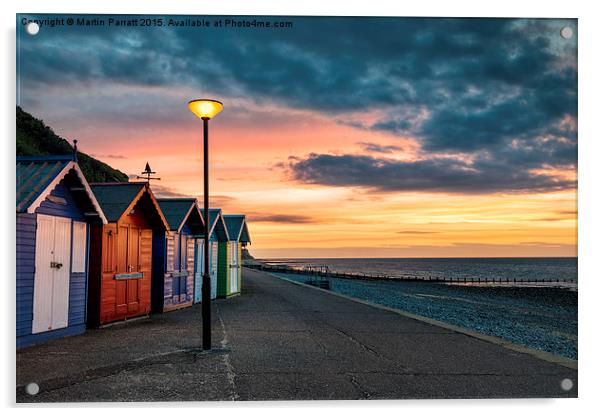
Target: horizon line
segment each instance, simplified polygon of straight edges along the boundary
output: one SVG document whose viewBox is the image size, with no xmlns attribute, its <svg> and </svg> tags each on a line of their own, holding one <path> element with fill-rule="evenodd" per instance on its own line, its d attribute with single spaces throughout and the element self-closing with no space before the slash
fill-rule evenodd
<svg viewBox="0 0 602 416">
<path fill-rule="evenodd" d="M 285 257 L 253 258 L 256 260 L 275 260 L 279 259 L 286 260 L 296 260 L 319 259 L 327 260 L 338 259 L 415 259 L 518 259 L 516 258 L 525 259 L 578 259 L 578 256 L 475 256 L 471 257 L 459 256 L 440 256 L 436 257 L 420 256 L 415 256 L 413 257 Z"/>
</svg>

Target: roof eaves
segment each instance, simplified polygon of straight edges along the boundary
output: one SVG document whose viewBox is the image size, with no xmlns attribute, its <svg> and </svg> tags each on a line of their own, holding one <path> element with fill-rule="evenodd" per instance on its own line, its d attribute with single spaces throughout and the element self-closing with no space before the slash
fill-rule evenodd
<svg viewBox="0 0 602 416">
<path fill-rule="evenodd" d="M 192 202 L 188 210 L 182 219 L 178 228 L 177 231 L 179 234 L 181 231 L 181 230 L 185 224 L 190 214 L 196 205 L 196 202 Z M 203 221 L 201 217 L 201 222 L 203 222 Z"/>
<path fill-rule="evenodd" d="M 66 175 L 70 171 L 74 164 L 74 162 L 70 162 L 65 165 L 54 177 L 31 203 L 29 203 L 27 207 L 26 212 L 30 213 L 34 213 L 35 211 L 52 191 L 58 184 Z M 25 207 L 21 207 L 22 209 Z"/>
</svg>

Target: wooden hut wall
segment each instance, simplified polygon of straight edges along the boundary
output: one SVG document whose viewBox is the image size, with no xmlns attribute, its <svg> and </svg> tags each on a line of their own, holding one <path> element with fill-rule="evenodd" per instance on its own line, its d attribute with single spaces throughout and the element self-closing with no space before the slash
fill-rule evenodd
<svg viewBox="0 0 602 416">
<path fill-rule="evenodd" d="M 167 258 L 166 254 L 167 246 L 167 239 L 165 230 L 153 233 L 152 258 L 152 270 L 151 293 L 151 311 L 155 313 L 163 312 L 164 308 L 164 296 L 165 272 L 167 265 Z"/>
<path fill-rule="evenodd" d="M 134 213 L 126 216 L 117 223 L 113 222 L 103 226 L 94 226 L 92 232 L 91 251 L 93 260 L 90 264 L 89 322 L 90 326 L 94 326 L 146 314 L 151 311 L 152 238 L 153 232 L 145 216 L 145 208 L 138 203 L 134 209 Z"/>
<path fill-rule="evenodd" d="M 187 273 L 186 280 L 186 302 L 192 303 L 194 294 L 194 280 L 195 258 L 195 239 L 192 235 L 191 231 L 186 224 L 185 227 L 184 234 L 186 238 L 184 246 L 186 247 L 186 265 L 185 265 Z"/>
<path fill-rule="evenodd" d="M 242 280 L 241 282 L 242 272 L 242 244 L 239 242 L 237 245 L 237 252 L 238 256 L 237 261 L 237 266 L 238 292 L 240 293 L 242 290 L 241 286 Z"/>
<path fill-rule="evenodd" d="M 211 294 L 212 298 L 218 298 L 218 276 L 219 268 L 218 270 L 219 262 L 219 254 L 218 250 L 219 244 L 218 238 L 216 232 L 211 236 L 210 243 L 210 268 L 211 288 L 212 292 Z"/>
<path fill-rule="evenodd" d="M 226 297 L 230 295 L 230 274 L 231 252 L 231 245 L 229 241 L 218 242 L 218 255 L 217 288 L 217 297 Z"/>
<path fill-rule="evenodd" d="M 193 284 L 193 303 L 200 303 L 202 296 L 201 291 L 202 283 L 203 267 L 204 255 L 203 250 L 204 240 L 201 238 L 197 238 L 195 241 L 195 266 Z"/>
<path fill-rule="evenodd" d="M 173 232 L 166 239 L 166 263 L 164 285 L 164 310 L 169 310 L 185 306 L 189 306 L 192 302 L 194 295 L 194 276 L 195 254 L 195 241 L 191 234 L 190 229 L 185 223 L 180 232 Z"/>
</svg>

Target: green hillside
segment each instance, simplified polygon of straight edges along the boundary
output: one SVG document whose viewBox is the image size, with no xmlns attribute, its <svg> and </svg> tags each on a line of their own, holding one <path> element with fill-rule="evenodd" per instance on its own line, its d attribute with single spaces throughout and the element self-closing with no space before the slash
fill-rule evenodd
<svg viewBox="0 0 602 416">
<path fill-rule="evenodd" d="M 56 135 L 50 127 L 45 125 L 43 121 L 35 118 L 17 106 L 16 117 L 16 152 L 17 156 L 65 155 L 72 154 L 72 146 L 68 141 Z M 88 182 L 128 182 L 128 176 L 122 172 L 113 168 L 106 164 L 83 153 L 78 152 L 78 162 Z"/>
</svg>

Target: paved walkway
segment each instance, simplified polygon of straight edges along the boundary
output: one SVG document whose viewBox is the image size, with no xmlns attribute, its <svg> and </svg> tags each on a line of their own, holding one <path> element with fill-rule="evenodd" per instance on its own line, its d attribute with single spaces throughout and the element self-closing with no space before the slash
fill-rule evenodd
<svg viewBox="0 0 602 416">
<path fill-rule="evenodd" d="M 124 401 L 364 399 L 448 398 L 577 397 L 577 371 L 465 335 L 306 287 L 293 284 L 264 273 L 243 269 L 243 296 L 213 302 L 214 352 L 200 352 L 200 305 L 191 308 L 111 327 L 21 350 L 17 354 L 17 401 Z M 26 395 L 23 387 L 30 382 L 38 382 L 41 392 L 35 396 Z M 561 380 L 570 378 L 576 385 L 569 393 L 561 390 Z"/>
</svg>

